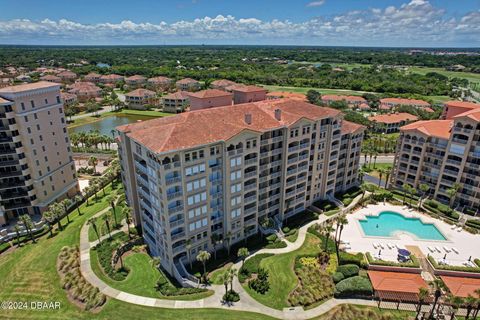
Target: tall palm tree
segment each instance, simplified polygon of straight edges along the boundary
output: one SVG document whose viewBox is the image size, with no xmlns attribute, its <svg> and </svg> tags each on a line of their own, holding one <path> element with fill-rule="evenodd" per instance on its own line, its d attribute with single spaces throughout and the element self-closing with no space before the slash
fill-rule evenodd
<svg viewBox="0 0 480 320">
<path fill-rule="evenodd" d="M 20 228 L 17 223 L 16 225 L 15 223 L 14 228 L 14 230 L 16 234 L 17 243 L 17 247 L 20 247 Z"/>
<path fill-rule="evenodd" d="M 95 156 L 91 156 L 88 160 L 87 164 L 93 168 L 93 172 L 95 175 L 96 171 L 96 167 L 98 164 L 98 160 Z"/>
<path fill-rule="evenodd" d="M 434 300 L 432 308 L 429 316 L 428 319 L 433 319 L 434 313 L 435 310 L 438 303 L 438 301 L 442 294 L 439 284 L 438 280 L 434 281 L 435 287 L 434 296 Z"/>
<path fill-rule="evenodd" d="M 471 295 L 469 294 L 464 300 L 464 302 L 466 306 L 467 312 L 465 318 L 465 319 L 469 319 L 470 315 L 472 311 L 475 307 L 476 302 L 477 302 L 475 298 Z"/>
<path fill-rule="evenodd" d="M 130 219 L 131 209 L 132 211 L 131 207 L 124 207 L 122 210 L 122 211 L 125 216 L 126 223 L 127 225 L 127 230 L 129 239 L 131 239 L 131 234 L 130 230 L 131 218 Z"/>
<path fill-rule="evenodd" d="M 116 208 L 115 204 L 116 196 L 114 194 L 110 194 L 106 199 L 108 203 L 109 203 L 112 210 L 115 226 L 114 224 L 115 229 L 118 225 L 116 213 Z"/>
<path fill-rule="evenodd" d="M 59 204 L 57 203 L 53 203 L 53 204 L 49 206 L 49 210 L 55 219 L 56 223 L 57 221 L 57 226 L 59 230 L 63 230 L 63 226 L 61 222 L 62 214 L 63 210 Z"/>
<path fill-rule="evenodd" d="M 424 287 L 420 287 L 419 289 L 418 296 L 419 303 L 417 309 L 417 313 L 415 319 L 418 319 L 421 312 L 422 306 L 423 306 L 425 301 L 430 295 L 430 293 L 428 289 Z"/>
<path fill-rule="evenodd" d="M 187 239 L 185 243 L 185 245 L 187 252 L 187 258 L 189 262 L 190 268 L 191 271 L 192 269 L 191 253 L 192 241 L 191 239 Z"/>
<path fill-rule="evenodd" d="M 388 189 L 389 179 L 391 175 L 392 169 L 392 167 L 388 167 L 385 173 L 385 189 Z"/>
<path fill-rule="evenodd" d="M 419 207 L 421 207 L 422 202 L 424 199 L 426 195 L 430 188 L 427 184 L 423 183 L 422 182 L 419 186 L 419 190 L 421 191 L 421 197 L 419 203 Z"/>
<path fill-rule="evenodd" d="M 450 208 L 453 208 L 453 206 L 456 196 L 458 192 L 461 187 L 462 186 L 458 183 L 454 183 L 451 188 L 447 189 L 446 191 L 448 195 L 450 198 Z"/>
<path fill-rule="evenodd" d="M 376 164 L 378 153 L 379 152 L 375 151 L 374 150 L 373 155 L 374 160 L 373 167 L 375 170 Z"/>
<path fill-rule="evenodd" d="M 221 281 L 223 284 L 225 288 L 225 295 L 229 294 L 228 293 L 228 286 L 230 277 L 229 272 L 229 270 L 225 270 L 221 275 Z"/>
<path fill-rule="evenodd" d="M 97 237 L 98 241 L 100 241 L 100 237 L 96 223 L 96 218 L 90 218 L 87 223 L 89 225 L 92 227 Z"/>
<path fill-rule="evenodd" d="M 33 226 L 33 223 L 31 218 L 30 215 L 26 214 L 24 214 L 20 216 L 20 219 L 25 227 L 33 243 L 36 243 L 32 230 Z"/>
<path fill-rule="evenodd" d="M 105 223 L 107 229 L 108 235 L 109 233 L 109 238 L 112 239 L 111 231 L 110 226 L 110 215 L 108 212 L 104 214 L 103 217 L 102 217 Z"/>
<path fill-rule="evenodd" d="M 231 241 L 232 235 L 231 231 L 228 231 L 225 237 L 225 241 L 227 246 L 227 253 L 229 257 L 230 255 Z"/>
<path fill-rule="evenodd" d="M 454 320 L 455 319 L 455 315 L 459 308 L 462 304 L 463 303 L 463 299 L 457 296 L 451 295 L 448 298 L 448 302 L 449 302 L 452 308 L 452 312 L 451 315 L 450 320 Z"/>
<path fill-rule="evenodd" d="M 325 231 L 325 246 L 324 250 L 326 253 L 328 249 L 328 245 L 330 237 L 331 232 L 334 230 L 332 225 L 330 223 L 326 225 L 324 229 Z"/>
<path fill-rule="evenodd" d="M 203 250 L 199 252 L 196 258 L 196 260 L 202 263 L 203 267 L 203 277 L 205 283 L 206 281 L 206 262 L 210 259 L 211 255 L 208 251 L 205 251 Z"/>
<path fill-rule="evenodd" d="M 232 268 L 229 269 L 228 272 L 230 287 L 231 289 L 229 290 L 233 291 L 233 284 L 234 278 L 237 276 L 238 272 L 237 274 L 237 269 L 236 269 L 232 267 Z"/>
<path fill-rule="evenodd" d="M 53 237 L 53 230 L 52 225 L 55 221 L 55 219 L 53 215 L 50 210 L 47 210 L 42 213 L 42 218 L 47 224 L 49 229 L 50 237 Z"/>
<path fill-rule="evenodd" d="M 63 211 L 63 215 L 67 217 L 67 221 L 68 225 L 70 223 L 69 214 L 68 208 L 69 208 L 72 203 L 70 199 L 66 198 L 60 202 L 60 204 L 62 207 Z"/>
<path fill-rule="evenodd" d="M 383 175 L 384 175 L 386 170 L 382 168 L 379 168 L 377 171 L 379 175 L 378 184 L 379 189 L 381 186 L 381 182 Z"/>
<path fill-rule="evenodd" d="M 219 236 L 217 233 L 212 233 L 210 237 L 210 240 L 213 248 L 214 254 L 214 258 L 216 261 L 216 255 L 217 249 L 216 251 L 216 246 L 218 242 L 220 237 Z"/>
<path fill-rule="evenodd" d="M 344 214 L 338 217 L 337 223 L 338 233 L 338 238 L 335 239 L 336 248 L 337 260 L 338 261 L 340 261 L 339 254 L 339 247 L 341 239 L 341 235 L 344 227 L 344 225 L 348 224 L 348 221 Z"/>
<path fill-rule="evenodd" d="M 82 214 L 80 208 L 81 204 L 83 200 L 83 197 L 79 195 L 77 195 L 74 197 L 74 201 L 76 205 L 77 211 L 80 217 Z"/>
<path fill-rule="evenodd" d="M 250 253 L 248 249 L 244 247 L 241 248 L 240 247 L 237 253 L 237 255 L 240 259 L 241 257 L 242 263 L 242 267 L 244 264 L 244 262 L 246 258 Z"/>
</svg>

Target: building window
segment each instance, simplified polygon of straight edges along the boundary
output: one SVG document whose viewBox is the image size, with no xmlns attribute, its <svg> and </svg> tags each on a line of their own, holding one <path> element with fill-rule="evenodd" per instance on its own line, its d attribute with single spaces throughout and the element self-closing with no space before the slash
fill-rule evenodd
<svg viewBox="0 0 480 320">
<path fill-rule="evenodd" d="M 238 166 L 240 166 L 242 163 L 242 158 L 240 157 L 236 157 L 238 158 L 234 158 L 230 159 L 230 165 L 232 168 Z"/>
<path fill-rule="evenodd" d="M 231 172 L 230 177 L 231 177 L 231 181 L 234 181 L 241 178 L 241 172 L 242 174 L 241 170 L 237 170 L 239 171 Z"/>
</svg>

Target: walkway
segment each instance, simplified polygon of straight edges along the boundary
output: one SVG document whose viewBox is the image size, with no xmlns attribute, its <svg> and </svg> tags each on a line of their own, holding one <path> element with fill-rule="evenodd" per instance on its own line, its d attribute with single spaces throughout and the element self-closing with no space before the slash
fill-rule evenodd
<svg viewBox="0 0 480 320">
<path fill-rule="evenodd" d="M 99 115 L 103 113 L 109 112 L 113 110 L 115 108 L 112 106 L 104 106 L 102 109 L 95 112 L 87 113 L 70 117 L 69 116 L 69 120 L 76 120 L 88 117 Z"/>
<path fill-rule="evenodd" d="M 377 306 L 377 302 L 372 300 L 348 299 L 330 299 L 319 306 L 308 310 L 303 310 L 303 308 L 286 308 L 282 310 L 273 309 L 262 304 L 253 299 L 243 288 L 236 277 L 234 284 L 234 290 L 238 292 L 241 298 L 239 302 L 228 305 L 221 302 L 225 290 L 223 285 L 213 285 L 208 287 L 215 293 L 207 298 L 192 301 L 178 300 L 170 300 L 151 298 L 128 293 L 116 289 L 111 287 L 101 280 L 93 271 L 91 267 L 90 254 L 90 250 L 98 241 L 89 242 L 88 237 L 88 230 L 89 226 L 86 222 L 82 227 L 80 234 L 80 269 L 84 279 L 94 286 L 99 288 L 100 291 L 107 296 L 121 301 L 138 305 L 152 307 L 181 309 L 188 308 L 216 308 L 228 310 L 242 311 L 259 313 L 280 319 L 295 319 L 304 320 L 319 316 L 342 304 L 352 304 L 368 306 Z M 341 213 L 329 217 L 322 215 L 317 219 L 299 228 L 299 234 L 297 240 L 293 243 L 287 241 L 287 247 L 278 249 L 262 249 L 251 255 L 249 258 L 260 253 L 273 253 L 277 254 L 286 253 L 296 250 L 301 247 L 306 237 L 307 230 L 311 225 L 324 222 L 334 218 Z M 345 210 L 353 208 L 357 202 L 362 198 L 359 194 Z M 108 211 L 109 207 L 92 216 L 97 217 Z M 240 269 L 240 262 L 235 264 L 235 268 Z"/>
</svg>

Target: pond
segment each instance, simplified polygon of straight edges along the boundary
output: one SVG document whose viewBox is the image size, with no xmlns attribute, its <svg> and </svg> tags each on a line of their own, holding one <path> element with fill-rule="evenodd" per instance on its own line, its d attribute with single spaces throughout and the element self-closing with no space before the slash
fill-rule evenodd
<svg viewBox="0 0 480 320">
<path fill-rule="evenodd" d="M 114 115 L 107 117 L 103 118 L 98 121 L 79 126 L 74 127 L 68 129 L 69 133 L 86 131 L 86 132 L 90 131 L 97 130 L 102 134 L 107 135 L 111 135 L 111 130 L 118 126 L 140 121 L 150 120 L 156 117 L 143 116 L 139 115 Z"/>
</svg>

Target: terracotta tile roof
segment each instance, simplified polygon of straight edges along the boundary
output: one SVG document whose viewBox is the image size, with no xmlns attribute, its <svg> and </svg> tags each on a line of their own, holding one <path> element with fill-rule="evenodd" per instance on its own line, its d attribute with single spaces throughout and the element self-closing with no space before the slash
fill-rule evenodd
<svg viewBox="0 0 480 320">
<path fill-rule="evenodd" d="M 57 76 L 49 74 L 41 77 L 40 78 L 41 80 L 46 81 L 52 81 L 56 82 L 54 81 L 60 82 L 61 80 L 61 78 Z"/>
<path fill-rule="evenodd" d="M 450 291 L 453 295 L 458 297 L 465 298 L 469 295 L 475 296 L 474 291 L 480 288 L 480 279 L 476 278 L 467 278 L 459 277 L 445 276 L 441 276 L 441 278 Z"/>
<path fill-rule="evenodd" d="M 56 87 L 60 88 L 60 84 L 49 82 L 44 81 L 41 81 L 37 82 L 25 84 L 23 84 L 2 88 L 0 90 L 0 94 L 3 93 L 15 93 L 32 90 L 50 88 Z"/>
<path fill-rule="evenodd" d="M 147 79 L 143 76 L 139 75 L 135 75 L 125 78 L 126 81 L 143 81 Z"/>
<path fill-rule="evenodd" d="M 480 108 L 480 104 L 475 103 L 471 102 L 457 101 L 448 101 L 444 103 L 445 106 L 450 107 L 456 107 L 468 109 L 473 109 Z"/>
<path fill-rule="evenodd" d="M 253 103 L 239 104 L 233 108 L 230 106 L 207 109 L 179 114 L 174 116 L 125 125 L 117 128 L 120 131 L 124 132 L 130 137 L 153 151 L 158 153 L 189 148 L 218 141 L 225 141 L 245 130 L 252 130 L 258 132 L 262 132 L 273 129 L 292 125 L 302 118 L 314 120 L 339 115 L 340 111 L 334 109 L 320 107 L 300 101 L 284 99 L 285 100 L 267 100 Z M 245 114 L 251 114 L 253 122 L 249 125 L 245 122 Z M 275 119 L 275 109 L 281 109 L 281 121 Z"/>
<path fill-rule="evenodd" d="M 176 91 L 176 92 L 168 94 L 162 97 L 163 99 L 180 100 L 184 100 L 189 98 L 189 93 L 185 91 Z"/>
<path fill-rule="evenodd" d="M 454 119 L 459 118 L 467 117 L 475 121 L 480 121 L 480 108 L 476 109 L 473 109 L 463 113 L 457 115 L 453 117 Z"/>
<path fill-rule="evenodd" d="M 233 86 L 232 90 L 235 91 L 248 93 L 249 92 L 260 92 L 264 91 L 265 93 L 267 90 L 265 88 L 252 85 L 236 85 L 238 86 Z"/>
<path fill-rule="evenodd" d="M 92 73 L 88 73 L 85 77 L 85 78 L 89 77 L 87 78 L 99 78 L 103 75 L 101 75 L 97 73 L 91 72 Z"/>
<path fill-rule="evenodd" d="M 352 122 L 345 120 L 343 120 L 342 123 L 341 133 L 344 134 L 349 134 L 354 133 L 365 130 L 366 128 L 365 126 Z"/>
<path fill-rule="evenodd" d="M 101 88 L 90 82 L 77 82 L 67 87 L 70 90 L 67 92 L 74 94 L 96 94 L 101 92 Z"/>
<path fill-rule="evenodd" d="M 428 288 L 427 283 L 423 279 L 420 274 L 407 273 L 395 272 L 377 271 L 369 270 L 368 273 L 370 279 L 373 287 L 375 291 L 384 291 L 404 293 L 408 293 L 417 294 L 420 288 Z"/>
<path fill-rule="evenodd" d="M 431 113 L 435 112 L 432 108 L 428 107 L 424 107 L 426 108 L 421 109 L 429 113 Z"/>
<path fill-rule="evenodd" d="M 162 76 L 159 76 L 157 77 L 150 78 L 149 77 L 148 82 L 155 83 L 161 83 L 170 82 L 173 80 L 170 78 Z"/>
<path fill-rule="evenodd" d="M 306 94 L 288 92 L 278 91 L 274 92 L 271 92 L 267 93 L 267 98 L 272 99 L 287 98 L 291 99 L 295 99 L 303 101 L 307 101 Z"/>
<path fill-rule="evenodd" d="M 370 106 L 366 103 L 362 103 L 357 107 L 360 109 L 366 110 L 370 109 Z"/>
<path fill-rule="evenodd" d="M 104 80 L 117 80 L 124 79 L 124 77 L 116 74 L 108 74 L 110 75 L 105 75 L 101 76 L 101 79 Z"/>
<path fill-rule="evenodd" d="M 125 94 L 125 96 L 134 97 L 149 97 L 154 96 L 157 94 L 153 91 L 149 90 L 139 88 L 141 89 L 137 89 Z"/>
<path fill-rule="evenodd" d="M 232 94 L 231 93 L 216 89 L 207 89 L 209 90 L 204 90 L 197 92 L 192 93 L 188 93 L 189 96 L 202 99 L 203 98 L 210 98 L 219 97 L 230 96 L 231 98 Z"/>
<path fill-rule="evenodd" d="M 381 114 L 374 116 L 368 117 L 369 120 L 372 121 L 379 123 L 383 123 L 387 124 L 398 123 L 404 121 L 414 121 L 418 120 L 418 116 L 412 115 L 408 113 L 395 113 L 393 114 Z"/>
<path fill-rule="evenodd" d="M 225 79 L 219 79 L 221 80 L 216 80 L 211 83 L 211 85 L 216 86 L 223 87 L 232 86 L 230 85 L 235 85 L 237 84 L 233 81 Z"/>
<path fill-rule="evenodd" d="M 75 99 L 77 96 L 74 94 L 69 93 L 65 92 L 63 92 L 62 91 L 61 96 L 64 100 Z"/>
<path fill-rule="evenodd" d="M 321 98 L 324 101 L 340 101 L 344 100 L 348 102 L 366 102 L 366 99 L 360 96 L 338 95 L 322 95 Z"/>
<path fill-rule="evenodd" d="M 422 100 L 415 99 L 397 98 L 383 98 L 385 99 L 380 99 L 380 103 L 383 104 L 403 105 L 415 105 L 424 106 L 426 107 L 431 105 L 427 102 Z"/>
<path fill-rule="evenodd" d="M 62 72 L 61 72 L 57 74 L 60 77 L 75 77 L 78 75 L 75 73 L 67 70 Z"/>
<path fill-rule="evenodd" d="M 198 83 L 198 81 L 190 78 L 186 78 L 179 80 L 175 83 L 180 84 L 187 84 Z"/>
<path fill-rule="evenodd" d="M 429 120 L 425 121 L 418 121 L 404 126 L 399 129 L 402 131 L 418 131 L 426 135 L 440 138 L 445 139 L 449 139 L 450 135 L 451 128 L 453 124 L 453 120 Z"/>
</svg>

